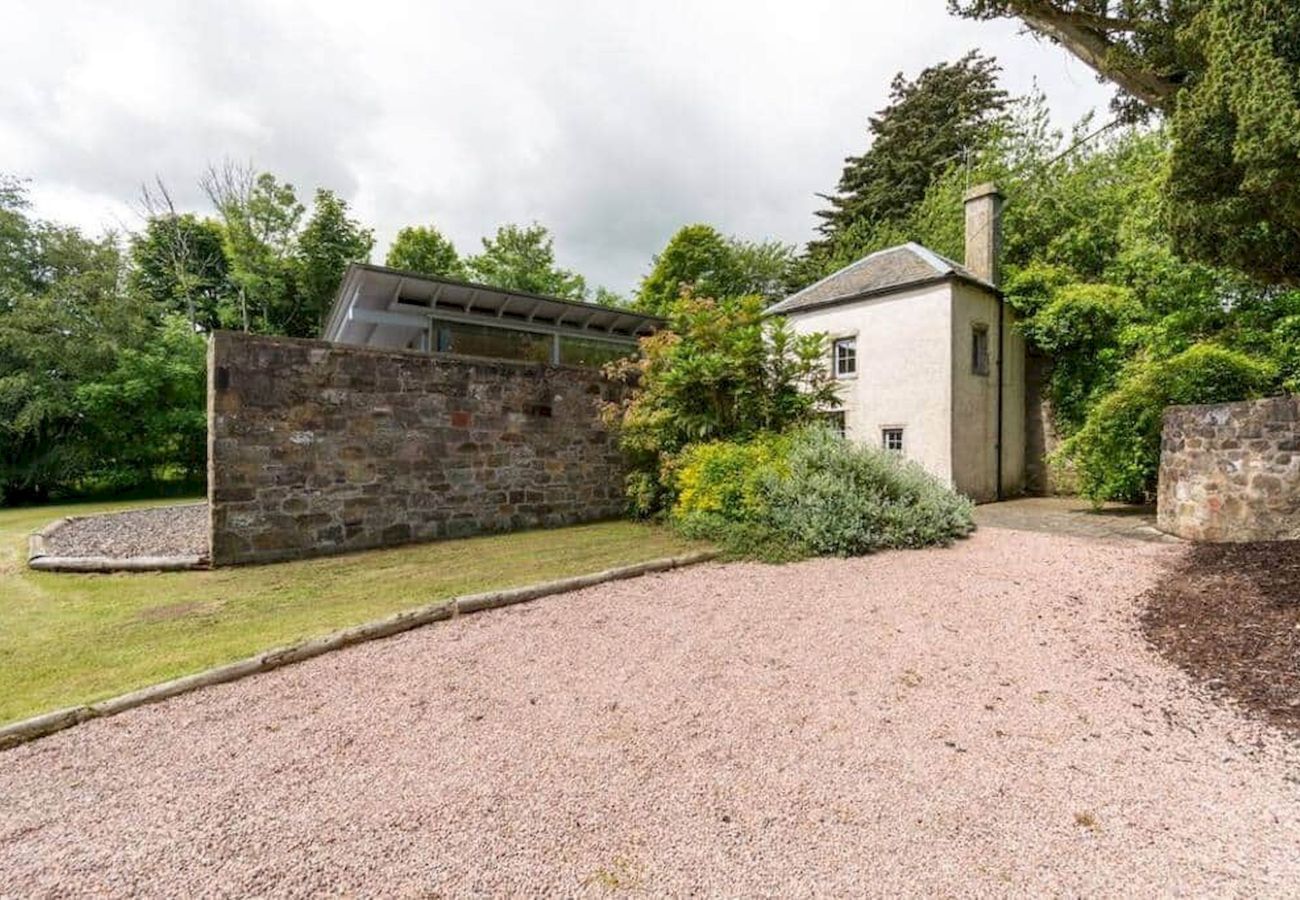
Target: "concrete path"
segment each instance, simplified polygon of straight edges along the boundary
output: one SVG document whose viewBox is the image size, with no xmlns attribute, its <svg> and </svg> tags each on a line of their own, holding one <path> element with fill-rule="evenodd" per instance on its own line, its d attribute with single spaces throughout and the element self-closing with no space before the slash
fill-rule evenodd
<svg viewBox="0 0 1300 900">
<path fill-rule="evenodd" d="M 1211 701 L 1148 649 L 1134 625 L 1139 595 L 1185 550 L 1180 546 L 987 528 L 951 548 L 783 566 L 714 564 L 600 587 L 462 618 L 100 721 L 0 754 L 0 895 L 9 896 L 629 896 L 1293 896 L 1300 881 L 1300 754 L 1285 738 Z"/>
<path fill-rule="evenodd" d="M 1108 503 L 1096 508 L 1086 499 L 1067 497 L 1032 497 L 982 505 L 976 508 L 975 520 L 980 527 L 1051 533 L 1096 538 L 1134 540 L 1167 543 L 1181 543 L 1180 539 L 1156 529 L 1155 507 Z"/>
</svg>

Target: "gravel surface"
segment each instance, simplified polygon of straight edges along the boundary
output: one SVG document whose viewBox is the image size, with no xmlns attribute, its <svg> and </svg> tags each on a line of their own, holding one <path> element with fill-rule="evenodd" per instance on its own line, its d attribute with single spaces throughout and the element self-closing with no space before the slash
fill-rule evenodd
<svg viewBox="0 0 1300 900">
<path fill-rule="evenodd" d="M 203 502 L 136 510 L 77 518 L 61 527 L 45 542 L 50 556 L 129 558 L 138 557 L 208 556 L 208 505 Z"/>
<path fill-rule="evenodd" d="M 1146 646 L 1139 631 L 1137 596 L 1186 550 L 1177 546 L 986 529 L 953 548 L 790 565 L 715 564 L 613 584 L 457 620 L 102 720 L 0 755 L 0 895 L 464 895 L 509 893 L 792 896 L 886 894 L 1293 894 L 1300 881 L 1300 753 L 1278 733 L 1208 698 Z"/>
</svg>

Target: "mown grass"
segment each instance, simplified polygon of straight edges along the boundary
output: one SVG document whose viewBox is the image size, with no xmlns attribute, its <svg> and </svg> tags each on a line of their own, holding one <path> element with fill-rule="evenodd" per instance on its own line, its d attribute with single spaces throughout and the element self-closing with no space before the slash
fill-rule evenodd
<svg viewBox="0 0 1300 900">
<path fill-rule="evenodd" d="M 99 699 L 254 654 L 267 649 L 456 595 L 528 584 L 686 552 L 700 547 L 657 527 L 623 521 L 457 540 L 298 562 L 197 572 L 90 575 L 33 572 L 26 567 L 27 535 L 62 515 L 81 515 L 175 502 L 155 500 L 0 509 L 0 723 Z"/>
</svg>

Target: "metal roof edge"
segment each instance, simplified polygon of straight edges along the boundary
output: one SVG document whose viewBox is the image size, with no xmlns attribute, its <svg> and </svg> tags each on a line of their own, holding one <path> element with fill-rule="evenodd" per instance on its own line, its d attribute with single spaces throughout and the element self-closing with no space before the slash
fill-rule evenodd
<svg viewBox="0 0 1300 900">
<path fill-rule="evenodd" d="M 606 306 L 599 304 L 504 288 L 495 285 L 466 281 L 440 276 L 432 276 L 427 274 L 369 263 L 350 263 L 349 271 L 354 268 L 360 270 L 458 287 L 490 292 L 516 297 L 554 302 L 586 310 L 607 310 L 639 318 L 649 322 L 666 324 L 667 320 L 661 317 L 652 315 L 621 307 Z"/>
</svg>

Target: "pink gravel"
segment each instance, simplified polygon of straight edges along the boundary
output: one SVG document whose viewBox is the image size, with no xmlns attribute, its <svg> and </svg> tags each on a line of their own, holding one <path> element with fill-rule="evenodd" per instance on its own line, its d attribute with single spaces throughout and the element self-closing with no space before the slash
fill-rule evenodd
<svg viewBox="0 0 1300 900">
<path fill-rule="evenodd" d="M 0 755 L 0 895 L 364 895 L 598 894 L 625 889 L 657 895 L 1064 894 L 1294 894 L 1300 882 L 1300 754 L 1285 738 L 1213 701 L 1149 651 L 1135 629 L 1136 598 L 1182 548 L 986 529 L 953 548 L 786 566 L 712 565 L 600 587 L 442 624 L 84 726 Z"/>
</svg>

